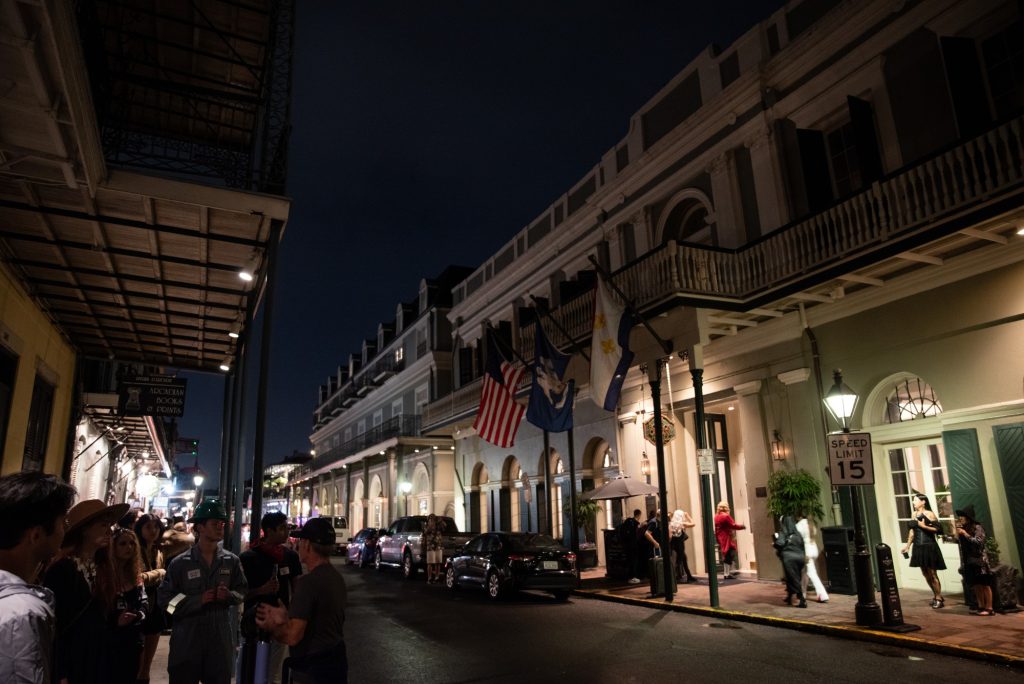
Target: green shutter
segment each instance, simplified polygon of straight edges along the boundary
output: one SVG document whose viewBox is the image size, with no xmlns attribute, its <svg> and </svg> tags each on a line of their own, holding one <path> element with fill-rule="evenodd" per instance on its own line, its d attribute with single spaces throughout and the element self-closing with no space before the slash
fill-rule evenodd
<svg viewBox="0 0 1024 684">
<path fill-rule="evenodd" d="M 1019 424 L 996 426 L 994 432 L 996 450 L 1002 473 L 1011 524 L 1018 549 L 1024 542 L 1024 423 Z M 1013 547 L 1009 540 L 1001 540 L 1000 548 L 1008 553 Z M 1012 559 L 1004 558 L 1003 563 L 1009 563 Z"/>
<path fill-rule="evenodd" d="M 979 522 L 988 530 L 991 526 L 991 519 L 976 430 L 972 428 L 942 432 L 954 509 L 960 509 L 969 504 L 974 506 Z"/>
</svg>

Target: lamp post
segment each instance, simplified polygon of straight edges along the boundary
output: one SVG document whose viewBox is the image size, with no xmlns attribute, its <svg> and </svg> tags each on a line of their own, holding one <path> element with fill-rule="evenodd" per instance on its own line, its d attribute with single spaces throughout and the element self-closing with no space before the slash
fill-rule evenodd
<svg viewBox="0 0 1024 684">
<path fill-rule="evenodd" d="M 404 501 L 405 515 L 410 515 L 408 504 L 409 502 L 408 498 L 410 493 L 412 489 L 412 483 L 406 479 L 400 483 L 399 488 L 404 496 Z"/>
<path fill-rule="evenodd" d="M 883 620 L 882 611 L 875 599 L 874 580 L 871 565 L 871 556 L 866 544 L 860 497 L 860 488 L 856 485 L 849 485 L 851 495 L 854 524 L 855 546 L 853 565 L 855 579 L 857 587 L 858 599 L 855 609 L 856 624 L 863 626 L 873 626 L 881 624 Z M 833 376 L 834 384 L 823 399 L 826 407 L 837 423 L 841 424 L 843 433 L 850 433 L 848 422 L 855 410 L 859 399 L 857 394 L 843 382 L 841 370 L 836 369 Z"/>
</svg>

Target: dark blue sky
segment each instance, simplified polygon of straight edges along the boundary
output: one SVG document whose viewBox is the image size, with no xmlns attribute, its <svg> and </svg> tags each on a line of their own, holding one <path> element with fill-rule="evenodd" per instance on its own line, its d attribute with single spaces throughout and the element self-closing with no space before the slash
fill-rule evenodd
<svg viewBox="0 0 1024 684">
<path fill-rule="evenodd" d="M 589 0 L 417 2 L 303 0 L 297 4 L 291 141 L 288 186 L 294 204 L 279 255 L 269 390 L 266 463 L 278 462 L 294 449 L 307 450 L 318 386 L 384 321 L 392 320 L 397 303 L 414 298 L 421 278 L 439 274 L 448 263 L 477 266 L 576 182 L 626 134 L 629 117 L 709 44 L 727 45 L 783 4 L 777 0 L 723 0 L 704 4 L 667 0 L 637 2 Z M 191 375 L 182 435 L 200 438 L 203 467 L 215 474 L 219 460 L 223 383 L 220 377 Z M 257 349 L 251 350 L 249 389 L 256 389 Z M 251 406 L 247 457 L 251 459 L 255 407 Z"/>
</svg>

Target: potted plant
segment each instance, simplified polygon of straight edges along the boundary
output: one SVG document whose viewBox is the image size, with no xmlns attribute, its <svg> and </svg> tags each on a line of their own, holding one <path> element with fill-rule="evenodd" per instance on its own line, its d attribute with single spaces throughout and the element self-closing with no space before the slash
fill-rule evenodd
<svg viewBox="0 0 1024 684">
<path fill-rule="evenodd" d="M 579 556 L 579 568 L 596 567 L 597 563 L 596 545 L 589 541 L 591 532 L 594 528 L 595 518 L 600 509 L 600 504 L 596 501 L 577 498 L 576 505 L 576 520 L 582 531 L 582 541 Z M 572 514 L 572 504 L 570 500 L 565 503 L 563 509 L 565 513 Z"/>
<path fill-rule="evenodd" d="M 824 519 L 825 512 L 821 503 L 821 482 L 803 468 L 794 471 L 780 470 L 773 472 L 767 482 L 768 497 L 767 502 L 767 509 L 776 521 L 783 516 L 793 516 L 795 521 L 801 512 L 813 520 L 820 521 Z"/>
</svg>

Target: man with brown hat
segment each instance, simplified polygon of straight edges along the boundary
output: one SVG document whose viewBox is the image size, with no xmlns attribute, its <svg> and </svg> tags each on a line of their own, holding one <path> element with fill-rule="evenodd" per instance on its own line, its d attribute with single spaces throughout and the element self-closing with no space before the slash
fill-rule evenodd
<svg viewBox="0 0 1024 684">
<path fill-rule="evenodd" d="M 158 590 L 158 602 L 174 617 L 168 659 L 169 684 L 230 684 L 235 651 L 235 638 L 228 608 L 242 602 L 249 588 L 238 556 L 220 547 L 228 515 L 218 498 L 208 498 L 197 507 L 191 520 L 198 543 L 172 561 Z"/>
<path fill-rule="evenodd" d="M 54 476 L 35 472 L 22 472 L 0 478 L 0 642 L 4 645 L 0 655 L 0 681 L 34 682 L 40 684 L 49 684 L 52 677 L 54 630 L 54 597 L 51 591 L 37 584 L 40 569 L 58 552 L 64 536 L 64 519 L 74 499 L 75 489 Z"/>
</svg>

